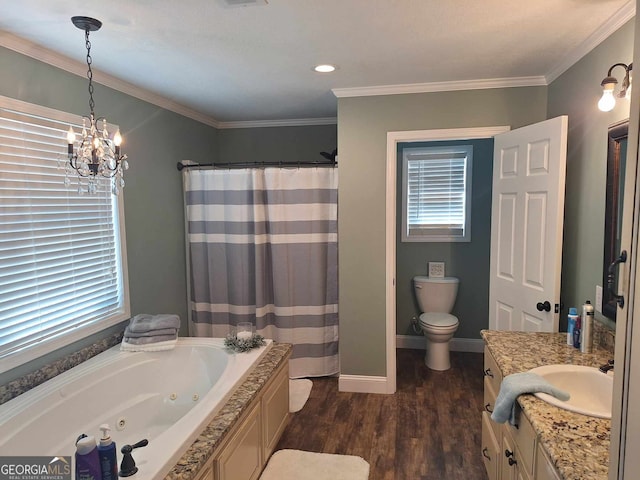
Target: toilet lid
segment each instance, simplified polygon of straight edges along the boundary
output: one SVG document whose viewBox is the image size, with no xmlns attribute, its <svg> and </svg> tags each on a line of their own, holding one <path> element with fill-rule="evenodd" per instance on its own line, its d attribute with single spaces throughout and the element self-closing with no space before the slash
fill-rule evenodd
<svg viewBox="0 0 640 480">
<path fill-rule="evenodd" d="M 431 313 L 424 313 L 420 315 L 419 319 L 421 324 L 430 326 L 435 327 L 452 327 L 458 324 L 458 319 L 453 315 L 446 313 L 439 313 L 433 312 Z"/>
</svg>

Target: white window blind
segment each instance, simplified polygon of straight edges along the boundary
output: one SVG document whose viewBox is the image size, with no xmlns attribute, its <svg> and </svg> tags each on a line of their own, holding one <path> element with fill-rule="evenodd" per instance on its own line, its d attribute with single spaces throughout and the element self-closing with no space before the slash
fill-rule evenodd
<svg viewBox="0 0 640 480">
<path fill-rule="evenodd" d="M 472 145 L 450 147 L 425 147 L 407 148 L 403 150 L 403 241 L 470 241 L 470 212 Z"/>
<path fill-rule="evenodd" d="M 79 194 L 77 187 L 65 187 L 64 164 L 66 160 L 66 132 L 71 122 L 77 127 L 80 118 L 0 97 L 0 356 L 1 372 L 128 318 L 129 314 L 128 297 L 121 244 L 122 198 L 111 195 L 109 179 L 101 179 L 97 195 Z"/>
</svg>

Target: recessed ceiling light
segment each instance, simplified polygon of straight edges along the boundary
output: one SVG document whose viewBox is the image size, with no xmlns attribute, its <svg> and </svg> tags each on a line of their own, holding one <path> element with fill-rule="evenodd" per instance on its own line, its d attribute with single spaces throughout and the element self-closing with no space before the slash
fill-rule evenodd
<svg viewBox="0 0 640 480">
<path fill-rule="evenodd" d="M 314 70 L 319 73 L 330 73 L 336 70 L 336 66 L 328 64 L 322 64 L 314 67 Z"/>
</svg>

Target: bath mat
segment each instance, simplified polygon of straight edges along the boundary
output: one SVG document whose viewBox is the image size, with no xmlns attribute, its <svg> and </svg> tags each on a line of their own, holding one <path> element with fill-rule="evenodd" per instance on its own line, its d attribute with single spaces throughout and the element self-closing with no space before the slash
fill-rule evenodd
<svg viewBox="0 0 640 480">
<path fill-rule="evenodd" d="M 259 480 L 368 480 L 370 466 L 365 460 L 358 456 L 318 453 L 287 449 L 278 451 L 273 454 Z"/>
<path fill-rule="evenodd" d="M 292 413 L 300 411 L 304 406 L 309 397 L 313 384 L 311 380 L 305 379 L 297 379 L 293 380 L 289 379 L 289 388 L 290 393 L 289 410 Z"/>
</svg>

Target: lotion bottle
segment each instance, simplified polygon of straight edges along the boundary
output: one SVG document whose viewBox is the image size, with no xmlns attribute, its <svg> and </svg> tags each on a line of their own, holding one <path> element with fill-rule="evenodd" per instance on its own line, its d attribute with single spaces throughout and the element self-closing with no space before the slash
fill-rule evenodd
<svg viewBox="0 0 640 480">
<path fill-rule="evenodd" d="M 118 469 L 116 453 L 116 445 L 109 435 L 110 429 L 109 424 L 102 424 L 99 428 L 102 432 L 102 437 L 97 448 L 98 452 L 102 477 L 102 480 L 118 480 Z"/>
<path fill-rule="evenodd" d="M 76 443 L 75 464 L 76 480 L 102 480 L 100 464 L 95 438 L 92 436 L 88 436 L 83 434 L 78 437 Z"/>
<path fill-rule="evenodd" d="M 567 341 L 567 345 L 574 346 L 574 332 L 576 325 L 578 317 L 577 310 L 574 306 L 569 309 L 568 320 Z"/>
</svg>

